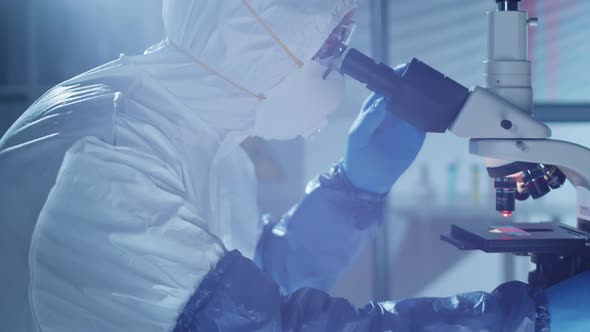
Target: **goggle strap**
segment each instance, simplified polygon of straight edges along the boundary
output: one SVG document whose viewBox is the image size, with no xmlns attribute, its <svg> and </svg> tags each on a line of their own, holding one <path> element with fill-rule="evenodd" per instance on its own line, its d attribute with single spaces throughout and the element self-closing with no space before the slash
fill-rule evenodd
<svg viewBox="0 0 590 332">
<path fill-rule="evenodd" d="M 247 89 L 239 84 L 228 78 L 213 68 L 198 59 L 190 53 L 178 46 L 178 45 L 168 38 L 167 39 L 167 43 L 174 48 L 189 58 L 194 62 L 210 73 L 216 76 L 230 85 L 246 94 L 256 98 L 259 100 L 263 100 L 267 98 L 264 95 L 255 93 Z"/>
<path fill-rule="evenodd" d="M 280 46 L 292 60 L 298 68 L 303 66 L 303 62 L 292 52 L 290 50 L 280 39 L 262 18 L 258 14 L 253 8 L 247 0 L 241 0 L 244 5 L 251 13 L 262 26 Z"/>
</svg>

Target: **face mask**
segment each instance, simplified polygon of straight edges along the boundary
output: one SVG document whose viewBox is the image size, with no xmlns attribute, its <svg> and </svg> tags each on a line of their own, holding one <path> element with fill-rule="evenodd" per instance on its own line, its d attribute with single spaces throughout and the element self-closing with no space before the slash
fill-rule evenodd
<svg viewBox="0 0 590 332">
<path fill-rule="evenodd" d="M 344 98 L 344 77 L 338 74 L 329 75 L 324 81 L 322 77 L 327 68 L 315 60 L 311 60 L 291 74 L 266 94 L 266 98 L 258 103 L 256 110 L 256 119 L 254 135 L 267 139 L 290 139 L 300 136 L 308 138 L 327 125 L 327 116 L 337 110 Z"/>
</svg>

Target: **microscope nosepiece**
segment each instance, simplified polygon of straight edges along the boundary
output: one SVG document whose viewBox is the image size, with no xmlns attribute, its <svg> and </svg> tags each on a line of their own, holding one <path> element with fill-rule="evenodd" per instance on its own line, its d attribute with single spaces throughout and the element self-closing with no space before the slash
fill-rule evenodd
<svg viewBox="0 0 590 332">
<path fill-rule="evenodd" d="M 545 176 L 551 189 L 555 189 L 559 188 L 564 184 L 566 180 L 566 176 L 565 175 L 560 169 L 555 166 L 546 165 L 544 169 L 545 173 Z"/>
<path fill-rule="evenodd" d="M 550 187 L 543 171 L 541 167 L 538 167 L 533 169 L 523 172 L 522 181 L 523 179 L 524 186 L 531 195 L 533 199 L 537 199 L 545 195 L 551 191 Z"/>
</svg>

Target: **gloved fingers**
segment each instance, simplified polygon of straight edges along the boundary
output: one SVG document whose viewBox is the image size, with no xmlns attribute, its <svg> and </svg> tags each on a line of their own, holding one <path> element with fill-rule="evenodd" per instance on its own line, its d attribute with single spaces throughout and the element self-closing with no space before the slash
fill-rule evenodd
<svg viewBox="0 0 590 332">
<path fill-rule="evenodd" d="M 363 113 L 369 109 L 378 99 L 382 98 L 382 96 L 376 93 L 372 92 L 365 100 L 361 108 L 361 113 Z"/>
<path fill-rule="evenodd" d="M 349 133 L 349 144 L 360 146 L 366 145 L 369 141 L 374 133 L 380 126 L 382 124 L 388 113 L 386 107 L 387 101 L 382 97 L 380 97 L 368 107 L 361 112 L 355 121 Z"/>
<path fill-rule="evenodd" d="M 374 134 L 372 140 L 384 144 L 383 148 L 388 151 L 398 151 L 398 153 L 402 151 L 419 151 L 424 142 L 426 134 L 412 125 L 388 111 L 381 125 L 377 129 Z"/>
<path fill-rule="evenodd" d="M 385 112 L 387 113 L 383 121 L 381 126 L 377 130 L 377 134 L 381 134 L 390 136 L 388 141 L 401 142 L 405 144 L 413 142 L 416 142 L 421 144 L 425 137 L 426 133 L 400 118 L 396 115 L 390 112 Z"/>
</svg>

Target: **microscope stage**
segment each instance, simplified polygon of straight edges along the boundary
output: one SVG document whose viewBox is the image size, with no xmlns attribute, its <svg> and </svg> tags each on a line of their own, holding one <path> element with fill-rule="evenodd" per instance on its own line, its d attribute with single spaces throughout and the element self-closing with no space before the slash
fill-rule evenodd
<svg viewBox="0 0 590 332">
<path fill-rule="evenodd" d="M 453 245 L 462 250 L 480 250 L 490 253 L 543 254 L 566 255 L 590 255 L 590 234 L 560 223 L 548 222 L 544 223 L 510 223 L 491 225 L 470 225 L 466 226 L 452 225 L 450 235 L 442 235 L 440 239 Z"/>
</svg>

